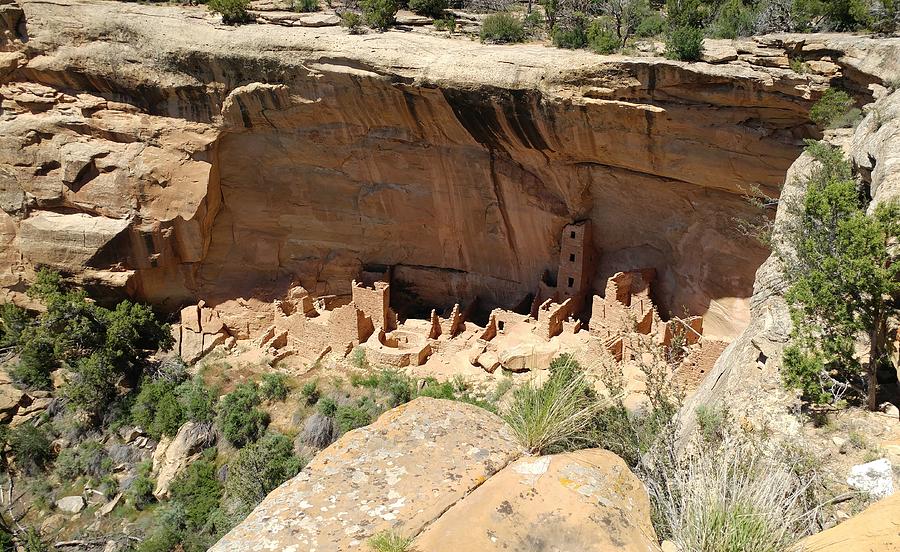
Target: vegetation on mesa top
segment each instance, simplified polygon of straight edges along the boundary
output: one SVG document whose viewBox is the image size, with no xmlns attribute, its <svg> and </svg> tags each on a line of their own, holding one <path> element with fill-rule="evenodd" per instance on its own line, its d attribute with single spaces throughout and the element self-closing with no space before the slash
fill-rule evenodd
<svg viewBox="0 0 900 552">
<path fill-rule="evenodd" d="M 480 40 L 490 43 L 510 43 L 533 39 L 549 38 L 555 46 L 565 48 L 589 48 L 597 53 L 609 54 L 629 49 L 637 38 L 660 37 L 664 39 L 666 57 L 692 62 L 701 58 L 704 37 L 730 38 L 775 32 L 848 31 L 866 30 L 883 33 L 895 31 L 900 23 L 900 4 L 893 0 L 538 0 L 537 5 L 531 0 L 524 5 L 508 0 L 353 0 L 339 10 L 343 25 L 353 34 L 364 32 L 364 25 L 383 32 L 395 24 L 397 12 L 404 8 L 434 19 L 435 28 L 453 33 L 457 28 L 456 15 L 447 11 L 451 8 L 462 8 L 491 13 L 481 22 Z M 252 22 L 249 0 L 208 0 L 209 9 L 220 14 L 227 25 Z M 304 12 L 317 11 L 320 7 L 317 0 L 292 0 L 293 10 Z"/>
</svg>

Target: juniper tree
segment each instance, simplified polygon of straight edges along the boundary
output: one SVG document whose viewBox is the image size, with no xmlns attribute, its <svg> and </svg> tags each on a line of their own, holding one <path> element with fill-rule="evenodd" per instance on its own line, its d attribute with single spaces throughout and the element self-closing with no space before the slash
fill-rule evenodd
<svg viewBox="0 0 900 552">
<path fill-rule="evenodd" d="M 795 207 L 795 222 L 785 235 L 785 247 L 778 251 L 789 286 L 786 298 L 789 302 L 794 329 L 791 343 L 784 355 L 784 380 L 789 386 L 801 389 L 805 398 L 815 403 L 828 403 L 845 396 L 865 397 L 868 408 L 874 410 L 877 406 L 877 366 L 887 358 L 886 340 L 888 319 L 899 311 L 897 299 L 900 294 L 900 262 L 892 262 L 891 248 L 900 233 L 900 210 L 896 204 L 880 204 L 871 215 L 867 214 L 868 201 L 864 191 L 852 175 L 850 165 L 838 149 L 822 143 L 810 142 L 806 150 L 818 163 L 809 176 L 802 204 Z M 864 365 L 855 354 L 857 340 L 865 335 L 869 342 L 869 361 Z"/>
</svg>

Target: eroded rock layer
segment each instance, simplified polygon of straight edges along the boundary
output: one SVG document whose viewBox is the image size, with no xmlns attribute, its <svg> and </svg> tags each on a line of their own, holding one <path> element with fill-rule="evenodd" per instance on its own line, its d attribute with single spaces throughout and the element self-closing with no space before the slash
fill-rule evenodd
<svg viewBox="0 0 900 552">
<path fill-rule="evenodd" d="M 703 314 L 708 335 L 732 336 L 746 324 L 754 271 L 767 255 L 764 247 L 745 234 L 738 222 L 757 215 L 741 196 L 758 188 L 775 195 L 804 138 L 815 135 L 806 113 L 829 81 L 841 81 L 867 101 L 880 64 L 898 63 L 887 42 L 834 36 L 778 37 L 715 46 L 709 63 L 686 64 L 651 58 L 605 57 L 538 46 L 493 46 L 399 31 L 354 37 L 337 28 L 223 27 L 202 8 L 161 7 L 84 0 L 24 1 L 2 5 L 5 28 L 0 67 L 3 114 L 0 118 L 0 283 L 10 293 L 19 293 L 36 265 L 48 265 L 171 308 L 202 298 L 213 303 L 241 296 L 277 297 L 297 282 L 317 295 L 349 293 L 348 283 L 366 267 L 393 267 L 394 280 L 421 303 L 439 307 L 480 298 L 487 306 L 514 306 L 534 292 L 544 273 L 555 274 L 560 231 L 566 223 L 590 218 L 598 260 L 595 289 L 615 272 L 643 265 L 658 269 L 657 299 L 663 310 Z M 788 56 L 820 61 L 802 76 L 788 68 Z"/>
</svg>

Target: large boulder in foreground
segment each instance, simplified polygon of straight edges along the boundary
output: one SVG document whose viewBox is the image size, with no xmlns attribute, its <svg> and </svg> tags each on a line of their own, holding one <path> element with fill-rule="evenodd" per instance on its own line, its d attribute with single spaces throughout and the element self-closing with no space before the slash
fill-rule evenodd
<svg viewBox="0 0 900 552">
<path fill-rule="evenodd" d="M 801 552 L 892 552 L 900 550 L 900 494 L 896 494 L 871 505 L 861 513 L 838 525 L 803 540 L 798 547 Z"/>
<path fill-rule="evenodd" d="M 642 484 L 630 471 L 622 459 L 606 450 L 593 449 L 552 456 L 522 458 L 508 466 L 450 509 L 416 539 L 415 549 L 421 551 L 471 552 L 556 550 L 585 552 L 618 551 L 646 552 L 659 550 L 650 518 L 650 503 Z"/>
<path fill-rule="evenodd" d="M 524 457 L 504 422 L 490 412 L 464 403 L 422 397 L 386 413 L 369 426 L 348 433 L 318 455 L 300 474 L 271 493 L 246 519 L 209 550 L 216 552 L 279 550 L 286 552 L 368 550 L 367 539 L 386 529 L 415 540 L 413 549 L 419 552 L 529 551 L 548 550 L 588 552 L 614 550 L 652 552 L 659 550 L 649 516 L 649 503 L 645 490 L 620 458 L 606 451 L 590 450 L 545 457 Z"/>
<path fill-rule="evenodd" d="M 216 552 L 275 550 L 302 552 L 313 550 L 323 552 L 365 548 L 365 540 L 380 531 L 393 530 L 405 535 L 415 535 L 454 504 L 519 455 L 520 448 L 500 418 L 476 406 L 436 399 L 419 398 L 383 414 L 372 425 L 349 432 L 317 456 L 300 474 L 277 488 L 241 523 L 209 550 Z"/>
</svg>

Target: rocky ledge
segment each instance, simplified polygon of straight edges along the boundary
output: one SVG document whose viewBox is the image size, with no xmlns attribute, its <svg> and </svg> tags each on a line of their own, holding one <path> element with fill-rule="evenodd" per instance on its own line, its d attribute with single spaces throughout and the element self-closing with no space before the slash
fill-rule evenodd
<svg viewBox="0 0 900 552">
<path fill-rule="evenodd" d="M 656 536 L 649 519 L 650 505 L 645 489 L 620 458 L 604 450 L 586 450 L 553 456 L 523 457 L 501 418 L 477 407 L 457 402 L 422 397 L 383 414 L 372 425 L 352 431 L 318 454 L 302 472 L 276 489 L 243 521 L 210 550 L 214 552 L 233 552 L 271 550 L 320 552 L 362 549 L 369 538 L 386 530 L 413 540 L 413 549 L 435 552 L 528 549 L 658 551 Z"/>
</svg>

